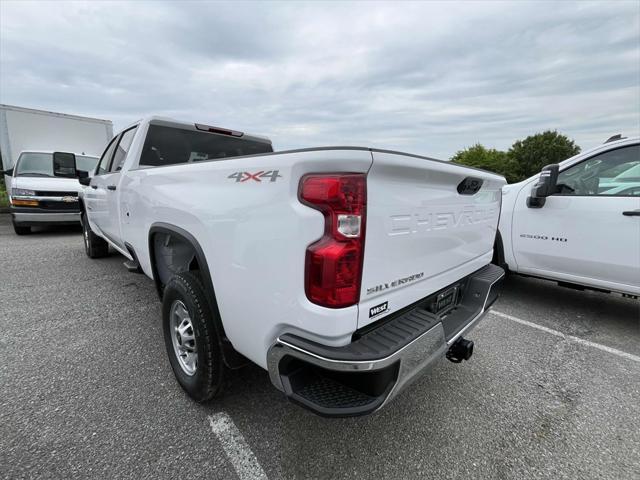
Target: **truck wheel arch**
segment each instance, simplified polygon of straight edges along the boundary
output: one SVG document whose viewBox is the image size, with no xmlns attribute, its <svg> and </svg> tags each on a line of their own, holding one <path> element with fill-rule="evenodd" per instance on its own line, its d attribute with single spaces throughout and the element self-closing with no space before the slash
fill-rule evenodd
<svg viewBox="0 0 640 480">
<path fill-rule="evenodd" d="M 205 290 L 209 299 L 210 306 L 219 318 L 219 314 L 215 292 L 206 258 L 200 245 L 193 235 L 179 227 L 164 223 L 154 223 L 151 227 L 148 235 L 150 262 L 153 277 L 159 297 L 162 299 L 164 285 L 168 279 L 168 275 L 186 271 L 199 270 Z M 179 250 L 174 263 L 170 266 L 162 263 L 166 261 L 157 248 L 158 242 L 170 242 L 172 246 L 166 246 L 169 251 Z M 223 324 L 219 323 L 220 333 L 224 336 Z"/>
<path fill-rule="evenodd" d="M 198 270 L 211 308 L 221 344 L 225 364 L 228 368 L 237 369 L 247 364 L 248 360 L 236 351 L 226 335 L 218 306 L 211 274 L 204 252 L 196 238 L 186 230 L 171 224 L 160 222 L 151 225 L 148 236 L 149 257 L 153 277 L 159 297 L 162 301 L 164 285 L 162 275 L 162 266 L 158 261 L 161 256 L 157 251 L 158 235 L 161 235 L 182 250 L 178 255 L 177 263 L 183 267 L 172 270 L 168 273 L 174 274 L 186 271 Z M 165 278 L 168 272 L 164 272 Z"/>
</svg>

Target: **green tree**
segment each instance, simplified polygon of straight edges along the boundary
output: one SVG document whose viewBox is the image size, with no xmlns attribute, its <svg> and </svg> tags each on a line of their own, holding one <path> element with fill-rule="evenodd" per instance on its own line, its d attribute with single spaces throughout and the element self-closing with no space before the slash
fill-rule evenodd
<svg viewBox="0 0 640 480">
<path fill-rule="evenodd" d="M 519 181 L 527 178 L 539 172 L 546 165 L 560 162 L 579 153 L 581 149 L 574 141 L 556 131 L 547 131 L 529 136 L 523 140 L 519 140 L 514 143 L 508 153 L 509 157 L 514 163 L 515 168 L 514 173 Z"/>
<path fill-rule="evenodd" d="M 451 159 L 452 162 L 486 170 L 503 175 L 509 183 L 519 181 L 516 173 L 517 167 L 505 152 L 494 149 L 489 149 L 478 143 L 473 146 L 457 152 Z"/>
</svg>

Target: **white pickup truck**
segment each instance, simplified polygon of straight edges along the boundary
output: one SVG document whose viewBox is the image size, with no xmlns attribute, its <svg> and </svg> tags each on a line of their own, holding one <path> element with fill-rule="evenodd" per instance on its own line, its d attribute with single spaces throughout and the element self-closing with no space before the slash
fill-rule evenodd
<svg viewBox="0 0 640 480">
<path fill-rule="evenodd" d="M 110 246 L 129 259 L 125 264 L 153 279 L 162 300 L 163 328 L 171 366 L 180 385 L 196 401 L 205 401 L 220 393 L 224 371 L 242 365 L 248 359 L 268 370 L 272 383 L 295 403 L 326 416 L 357 416 L 375 411 L 401 391 L 420 372 L 444 355 L 455 362 L 470 358 L 474 344 L 462 337 L 480 320 L 497 297 L 503 269 L 491 264 L 500 208 L 503 176 L 418 156 L 365 148 L 335 147 L 273 152 L 270 140 L 225 129 L 155 117 L 135 123 L 116 136 L 104 152 L 93 177 L 80 179 L 85 186 L 81 196 L 86 253 L 93 258 L 106 255 Z"/>
<path fill-rule="evenodd" d="M 618 140 L 614 137 L 604 144 L 556 164 L 545 167 L 540 175 L 504 187 L 502 208 L 494 262 L 513 272 L 557 281 L 561 285 L 581 289 L 585 288 L 634 296 L 640 295 L 640 137 Z"/>
</svg>

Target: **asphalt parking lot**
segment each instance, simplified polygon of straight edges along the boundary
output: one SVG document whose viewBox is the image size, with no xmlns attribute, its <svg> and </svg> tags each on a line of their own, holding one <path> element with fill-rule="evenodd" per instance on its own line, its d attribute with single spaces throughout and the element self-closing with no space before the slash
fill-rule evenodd
<svg viewBox="0 0 640 480">
<path fill-rule="evenodd" d="M 254 365 L 243 369 L 228 380 L 223 398 L 203 406 L 189 400 L 174 380 L 166 357 L 160 323 L 160 304 L 150 279 L 126 272 L 119 254 L 95 261 L 85 257 L 79 229 L 55 229 L 20 238 L 14 234 L 7 215 L 0 216 L 0 476 L 7 478 L 189 478 L 226 479 L 255 477 L 280 478 L 471 478 L 640 479 L 640 302 L 618 296 L 568 290 L 548 282 L 512 276 L 494 310 L 470 337 L 477 343 L 472 360 L 457 366 L 444 360 L 380 413 L 356 419 L 322 419 L 288 403 L 270 384 L 267 373 Z"/>
</svg>

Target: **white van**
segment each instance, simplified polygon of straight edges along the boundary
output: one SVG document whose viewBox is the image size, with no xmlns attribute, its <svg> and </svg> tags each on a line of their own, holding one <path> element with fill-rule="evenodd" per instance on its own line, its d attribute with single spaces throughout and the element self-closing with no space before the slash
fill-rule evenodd
<svg viewBox="0 0 640 480">
<path fill-rule="evenodd" d="M 5 174 L 4 178 L 10 200 L 14 228 L 17 234 L 29 234 L 33 225 L 79 221 L 78 198 L 79 185 L 76 178 L 53 177 L 53 152 L 75 152 L 78 169 L 92 172 L 97 162 L 97 157 L 113 137 L 112 121 L 88 117 L 0 104 L 0 168 Z"/>
</svg>

